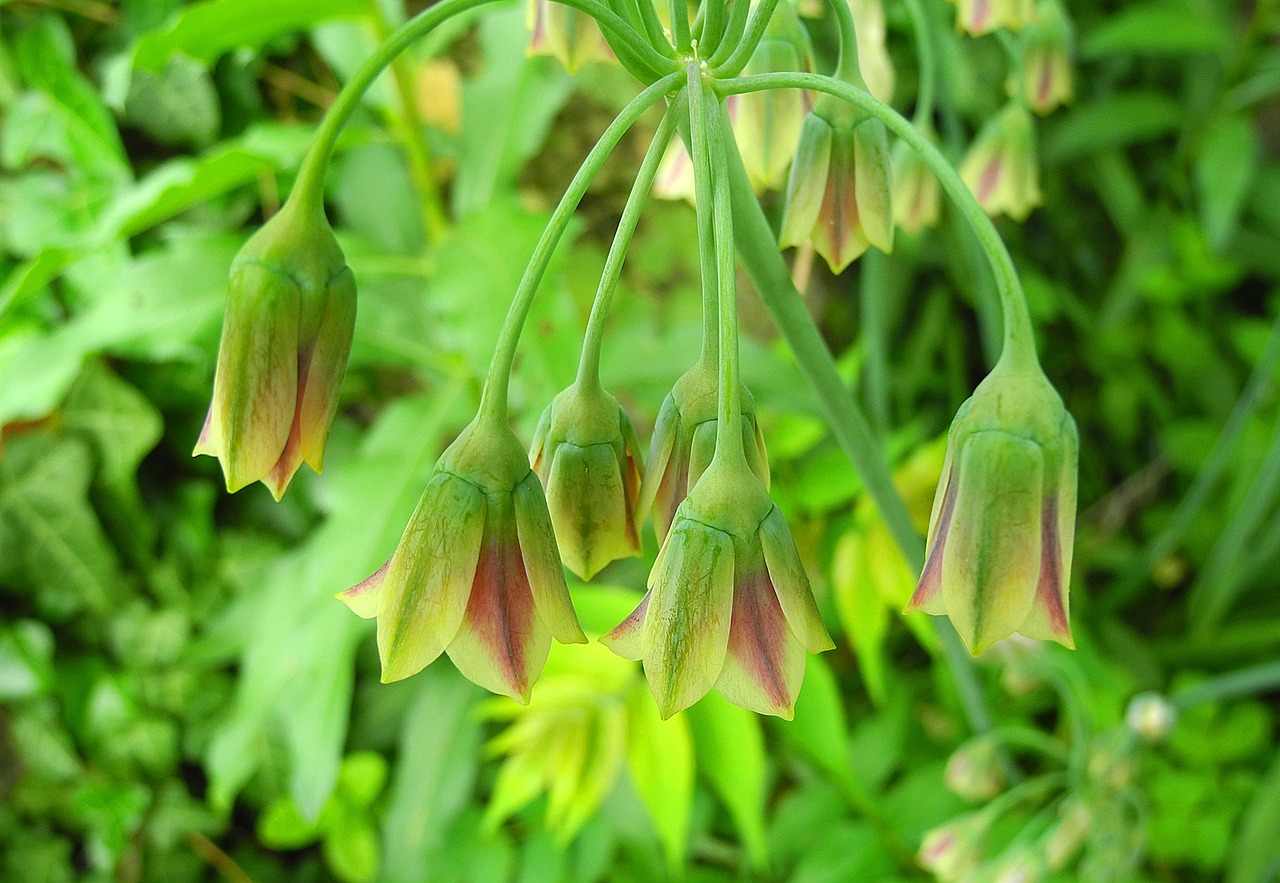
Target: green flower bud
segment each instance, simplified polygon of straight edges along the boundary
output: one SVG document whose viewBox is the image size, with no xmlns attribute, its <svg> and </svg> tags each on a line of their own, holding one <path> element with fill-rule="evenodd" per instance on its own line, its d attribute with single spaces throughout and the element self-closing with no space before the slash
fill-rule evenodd
<svg viewBox="0 0 1280 883">
<path fill-rule="evenodd" d="M 594 61 L 614 62 L 614 55 L 594 19 L 585 13 L 551 0 L 529 0 L 527 10 L 527 25 L 532 33 L 528 53 L 532 55 L 552 56 L 559 60 L 569 73 L 574 73 L 584 64 Z"/>
<path fill-rule="evenodd" d="M 391 559 L 371 577 L 337 596 L 364 618 L 376 617 L 383 683 L 410 677 L 446 651 L 462 674 L 483 687 L 525 703 L 547 657 L 552 636 L 564 644 L 586 642 L 570 600 L 543 491 L 518 440 L 507 426 L 475 420 L 440 457 L 433 475 Z"/>
<path fill-rule="evenodd" d="M 981 863 L 983 843 L 990 825 L 988 817 L 981 813 L 973 813 L 952 820 L 925 833 L 917 858 L 920 867 L 933 873 L 941 883 L 955 883 L 969 878 Z"/>
<path fill-rule="evenodd" d="M 1043 115 L 1070 101 L 1073 95 L 1071 58 L 1072 50 L 1072 36 L 1070 23 L 1057 0 L 1041 0 L 1037 7 L 1037 22 L 1025 31 L 1022 38 L 1023 48 L 1022 93 L 1033 110 Z"/>
<path fill-rule="evenodd" d="M 1001 28 L 1012 30 L 1018 30 L 1032 22 L 1035 16 L 1033 0 L 952 0 L 957 6 L 957 29 L 967 32 L 973 36 L 980 36 Z"/>
<path fill-rule="evenodd" d="M 220 344 L 211 405 L 193 455 L 213 455 L 221 461 L 228 491 L 232 492 L 261 480 L 278 500 L 304 460 L 317 472 L 322 471 L 325 442 L 338 406 L 338 396 L 351 345 L 356 309 L 356 287 L 340 248 L 321 210 L 301 201 L 288 203 L 246 242 L 231 265 L 227 311 Z"/>
<path fill-rule="evenodd" d="M 960 172 L 962 178 L 986 213 L 993 216 L 1003 214 L 1020 221 L 1043 201 L 1039 185 L 1034 122 L 1024 106 L 1017 102 L 1012 102 L 984 125 L 961 163 Z"/>
<path fill-rule="evenodd" d="M 701 360 L 680 378 L 662 404 L 653 430 L 648 461 L 637 507 L 636 522 L 639 526 L 652 511 L 656 536 L 661 544 L 666 538 L 678 507 L 709 465 L 715 448 L 718 400 L 718 383 L 713 366 Z M 750 468 L 767 488 L 769 481 L 769 466 L 763 437 L 756 420 L 754 400 L 744 385 L 741 392 L 741 415 L 744 447 Z"/>
<path fill-rule="evenodd" d="M 727 101 L 733 133 L 745 168 L 757 194 L 785 186 L 787 173 L 796 151 L 805 117 L 813 104 L 810 92 L 788 89 L 763 91 L 731 96 Z M 743 75 L 760 74 L 781 71 L 804 71 L 812 68 L 812 52 L 808 36 L 793 7 L 785 3 L 779 5 L 767 28 L 765 36 L 743 70 Z"/>
<path fill-rule="evenodd" d="M 880 121 L 848 112 L 826 113 L 821 102 L 805 120 L 788 184 L 786 206 L 779 238 L 780 247 L 791 247 L 810 240 L 835 274 L 840 272 L 872 245 L 889 254 L 893 238 L 892 177 L 886 130 Z"/>
<path fill-rule="evenodd" d="M 667 719 L 697 701 L 713 687 L 734 704 L 759 713 L 791 718 L 804 673 L 806 651 L 817 653 L 834 647 L 810 591 L 808 580 L 786 522 L 759 480 L 745 465 L 718 459 L 710 465 L 681 505 L 649 578 L 649 591 L 633 613 L 601 640 L 622 657 L 641 661 L 661 716 Z"/>
<path fill-rule="evenodd" d="M 959 748 L 949 757 L 944 773 L 944 782 L 952 792 L 969 801 L 988 800 L 1001 792 L 1004 782 L 996 743 L 992 739 L 980 736 L 971 740 Z"/>
<path fill-rule="evenodd" d="M 587 581 L 612 561 L 641 554 L 641 546 L 635 516 L 643 464 L 631 422 L 614 397 L 601 389 L 575 385 L 560 393 L 542 415 L 529 458 L 545 488 L 560 555 L 566 567 Z"/>
<path fill-rule="evenodd" d="M 975 654 L 1017 631 L 1028 638 L 1052 640 L 1073 647 L 1068 611 L 1068 590 L 1075 524 L 1078 445 L 1076 425 L 1043 373 L 1026 374 L 999 364 L 962 406 L 950 428 L 944 471 L 931 516 L 925 565 L 917 588 L 906 610 L 948 615 L 968 648 Z"/>
</svg>

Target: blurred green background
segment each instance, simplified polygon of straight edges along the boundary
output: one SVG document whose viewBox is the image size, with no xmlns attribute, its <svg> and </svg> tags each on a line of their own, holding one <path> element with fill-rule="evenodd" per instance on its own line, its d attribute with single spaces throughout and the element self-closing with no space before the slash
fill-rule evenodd
<svg viewBox="0 0 1280 883">
<path fill-rule="evenodd" d="M 353 356 L 322 477 L 303 470 L 279 505 L 258 485 L 228 497 L 213 459 L 189 457 L 208 403 L 229 262 L 248 234 L 280 205 L 320 113 L 381 38 L 421 6 L 392 0 L 11 0 L 0 7 L 0 879 L 7 881 L 714 881 L 900 881 L 933 879 L 916 858 L 926 831 L 951 822 L 979 866 L 969 881 L 1274 881 L 1280 878 L 1280 760 L 1277 755 L 1280 531 L 1280 17 L 1275 0 L 1075 0 L 1075 101 L 1036 122 L 1044 202 L 1023 224 L 999 221 L 1027 287 L 1046 369 L 1080 424 L 1082 488 L 1071 609 L 1079 650 L 1007 642 L 974 663 L 996 729 L 978 740 L 926 620 L 898 614 L 913 582 L 744 276 L 744 377 L 757 399 L 774 469 L 773 494 L 793 526 L 838 650 L 811 661 L 794 722 L 758 718 L 714 696 L 661 723 L 635 666 L 598 647 L 557 647 L 527 710 L 483 693 L 442 661 L 403 683 L 380 685 L 372 628 L 331 597 L 375 569 L 393 548 L 438 454 L 471 415 L 508 300 L 545 221 L 583 155 L 637 86 L 619 67 L 593 63 L 571 76 L 552 58 L 528 57 L 524 9 L 505 5 L 427 38 L 376 85 L 342 140 L 328 180 L 329 210 L 362 295 Z M 832 277 L 818 261 L 805 294 L 855 394 L 863 400 L 922 528 L 941 466 L 941 434 L 995 353 L 1000 321 L 980 251 L 953 211 L 937 225 Z M 653 200 L 638 230 L 605 346 L 604 375 L 646 438 L 663 395 L 696 355 L 700 326 L 695 217 L 685 202 Z M 616 220 L 656 119 L 646 117 L 595 182 L 533 309 L 511 394 L 518 432 L 527 440 L 545 403 L 572 379 L 582 330 Z M 1001 38 L 957 34 L 952 5 L 922 0 L 939 59 L 938 130 L 943 151 L 958 162 L 977 129 L 1005 103 L 1009 59 Z M 646 557 L 612 565 L 590 586 L 570 585 L 588 633 L 607 631 L 635 604 L 656 550 L 650 532 Z M 921 72 L 907 5 L 884 0 L 894 105 L 910 112 Z M 821 68 L 831 60 L 828 23 L 808 18 Z M 761 197 L 776 222 L 780 195 Z"/>
</svg>

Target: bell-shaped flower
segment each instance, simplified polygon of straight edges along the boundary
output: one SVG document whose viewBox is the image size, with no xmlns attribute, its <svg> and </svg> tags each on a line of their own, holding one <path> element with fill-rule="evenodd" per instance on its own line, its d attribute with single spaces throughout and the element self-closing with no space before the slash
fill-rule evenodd
<svg viewBox="0 0 1280 883">
<path fill-rule="evenodd" d="M 813 103 L 810 93 L 803 90 L 763 90 L 732 97 L 731 127 L 744 165 L 756 193 L 783 188 L 786 184 L 788 171 L 796 151 L 805 118 Z M 788 4 L 779 4 L 762 40 L 743 70 L 743 75 L 760 74 L 783 71 L 804 71 L 812 68 L 812 53 L 807 34 L 794 9 Z"/>
<path fill-rule="evenodd" d="M 791 718 L 804 673 L 806 651 L 817 653 L 833 647 L 811 593 L 809 582 L 785 520 L 744 460 L 715 459 L 682 504 L 649 578 L 649 591 L 633 613 L 601 640 L 622 657 L 641 661 L 661 717 L 668 718 L 696 702 L 714 687 L 733 704 L 761 713 Z"/>
<path fill-rule="evenodd" d="M 779 239 L 780 247 L 792 247 L 811 240 L 817 253 L 824 257 L 833 273 L 840 273 L 871 244 L 886 253 L 892 252 L 893 228 L 892 189 L 893 180 L 886 131 L 881 121 L 852 112 L 826 112 L 824 102 L 820 100 L 814 111 L 806 118 L 788 183 L 786 203 Z"/>
<path fill-rule="evenodd" d="M 1042 0 L 1037 8 L 1037 22 L 1027 28 L 1022 37 L 1022 93 L 1030 107 L 1042 116 L 1070 101 L 1073 93 L 1071 55 L 1072 51 L 1072 32 L 1070 23 L 1057 0 Z"/>
<path fill-rule="evenodd" d="M 898 142 L 893 153 L 893 163 L 894 180 L 892 201 L 895 223 L 904 231 L 913 235 L 919 234 L 923 229 L 936 225 L 940 215 L 940 186 L 933 172 L 913 149 L 904 142 Z"/>
<path fill-rule="evenodd" d="M 981 863 L 983 843 L 991 824 L 989 813 L 980 811 L 959 817 L 926 832 L 917 855 L 917 861 L 923 869 L 931 872 L 940 883 L 956 883 L 968 879 Z"/>
<path fill-rule="evenodd" d="M 635 515 L 643 466 L 638 442 L 630 421 L 614 397 L 595 384 L 578 383 L 561 392 L 546 409 L 536 431 L 530 455 L 531 466 L 543 482 L 562 562 L 577 575 L 587 581 L 613 560 L 640 554 L 641 547 Z"/>
<path fill-rule="evenodd" d="M 870 93 L 884 103 L 891 103 L 895 82 L 895 73 L 886 43 L 886 21 L 882 0 L 846 0 L 854 20 L 859 71 Z"/>
<path fill-rule="evenodd" d="M 1016 31 L 1031 23 L 1035 17 L 1034 0 L 951 0 L 957 5 L 957 28 L 974 36 L 980 36 L 1002 28 Z"/>
<path fill-rule="evenodd" d="M 570 600 L 542 487 L 516 437 L 505 423 L 478 417 L 443 454 L 392 558 L 370 578 L 337 596 L 361 617 L 377 617 L 377 639 L 384 683 L 410 677 L 446 651 L 462 674 L 487 689 L 526 702 L 546 659 L 552 636 L 564 643 L 586 642 Z"/>
<path fill-rule="evenodd" d="M 718 386 L 711 360 L 702 360 L 689 369 L 677 382 L 662 404 L 652 433 L 649 456 L 637 508 L 636 523 L 640 525 L 651 512 L 659 544 L 666 539 L 678 508 L 711 462 L 716 446 Z M 741 394 L 741 417 L 744 448 L 750 469 L 767 488 L 769 481 L 769 466 L 764 440 L 756 419 L 754 400 L 744 385 Z"/>
<path fill-rule="evenodd" d="M 279 500 L 302 462 L 321 472 L 326 440 L 338 406 L 339 392 L 351 345 L 356 309 L 355 281 L 319 204 L 302 198 L 289 202 L 246 242 L 231 265 L 227 311 L 222 332 L 210 408 L 193 454 L 216 456 L 221 462 L 228 491 L 232 492 L 261 480 Z"/>
<path fill-rule="evenodd" d="M 1075 525 L 1078 447 L 1076 426 L 1053 387 L 1038 369 L 1030 374 L 1001 362 L 961 407 L 950 429 L 944 470 L 931 515 L 925 565 L 917 588 L 906 610 L 949 616 L 968 649 L 976 654 L 1013 633 L 1074 646 L 1069 621 L 1068 591 Z"/>
<path fill-rule="evenodd" d="M 986 213 L 993 216 L 1003 214 L 1019 221 L 1025 218 L 1033 208 L 1043 202 L 1039 186 L 1034 121 L 1025 107 L 1017 101 L 1010 103 L 997 115 L 985 123 L 960 165 L 960 175 Z"/>
<path fill-rule="evenodd" d="M 614 55 L 594 19 L 588 14 L 552 0 L 529 0 L 527 10 L 527 25 L 531 32 L 528 54 L 556 57 L 571 75 L 585 64 L 594 61 L 614 61 Z"/>
</svg>

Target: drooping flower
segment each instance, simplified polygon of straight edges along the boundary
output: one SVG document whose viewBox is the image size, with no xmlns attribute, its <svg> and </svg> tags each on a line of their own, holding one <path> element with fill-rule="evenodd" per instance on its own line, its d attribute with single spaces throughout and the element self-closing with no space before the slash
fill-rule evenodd
<svg viewBox="0 0 1280 883">
<path fill-rule="evenodd" d="M 278 501 L 302 462 L 321 472 L 325 445 L 337 407 L 353 334 L 356 309 L 356 289 L 353 277 L 320 205 L 307 199 L 291 200 L 246 242 L 231 265 L 227 311 L 218 356 L 211 405 L 193 455 L 213 455 L 221 461 L 228 491 L 234 492 L 258 480 L 266 484 Z"/>
<path fill-rule="evenodd" d="M 1004 780 L 998 749 L 995 740 L 980 735 L 959 747 L 948 759 L 944 774 L 944 782 L 951 791 L 966 800 L 973 801 L 988 800 L 1001 792 Z"/>
<path fill-rule="evenodd" d="M 954 819 L 925 833 L 917 858 L 920 867 L 933 873 L 940 883 L 956 883 L 967 878 L 981 863 L 983 841 L 990 826 L 990 817 L 985 813 L 977 812 Z"/>
<path fill-rule="evenodd" d="M 733 467 L 718 458 L 703 474 L 680 508 L 649 578 L 649 591 L 633 613 L 601 640 L 622 657 L 641 661 L 661 716 L 665 719 L 690 706 L 714 687 L 732 703 L 756 712 L 791 719 L 805 669 L 805 652 L 821 652 L 833 646 L 811 594 L 808 579 L 783 516 L 744 461 Z"/>
<path fill-rule="evenodd" d="M 594 61 L 611 61 L 615 59 L 596 22 L 590 15 L 552 0 L 529 0 L 527 10 L 527 25 L 532 33 L 528 50 L 529 54 L 556 57 L 571 75 L 585 64 Z"/>
<path fill-rule="evenodd" d="M 1031 373 L 1008 367 L 1001 361 L 961 407 L 949 431 L 946 461 L 931 515 L 926 560 L 920 582 L 906 610 L 949 616 L 967 647 L 975 654 L 1016 632 L 1030 638 L 1055 641 L 1072 648 L 1068 601 L 1069 577 L 1075 526 L 1078 442 L 1075 424 L 1056 391 L 1038 369 Z"/>
<path fill-rule="evenodd" d="M 1016 220 L 1022 220 L 1043 200 L 1039 186 L 1034 121 L 1023 105 L 1015 100 L 984 125 L 961 163 L 960 172 L 962 178 L 986 213 L 990 215 L 1006 214 Z"/>
<path fill-rule="evenodd" d="M 788 183 L 786 204 L 778 244 L 785 248 L 811 241 L 834 273 L 840 273 L 871 244 L 888 254 L 893 248 L 892 176 L 886 130 L 879 120 L 844 111 L 829 113 L 822 100 L 806 118 Z"/>
<path fill-rule="evenodd" d="M 1022 92 L 1029 106 L 1042 116 L 1070 101 L 1073 93 L 1071 56 L 1072 52 L 1072 36 L 1070 23 L 1057 0 L 1041 0 L 1037 7 L 1037 21 L 1025 31 L 1022 37 Z"/>
<path fill-rule="evenodd" d="M 566 567 L 587 581 L 611 561 L 640 554 L 641 546 L 635 517 L 643 465 L 638 442 L 629 419 L 613 396 L 593 384 L 576 384 L 561 392 L 545 410 L 534 438 L 530 456 L 532 467 L 543 482 L 560 555 Z"/>
<path fill-rule="evenodd" d="M 974 36 L 980 36 L 1002 28 L 1016 31 L 1031 23 L 1035 16 L 1034 0 L 952 0 L 957 6 L 957 28 Z"/>
<path fill-rule="evenodd" d="M 922 230 L 937 224 L 940 214 L 940 187 L 936 177 L 919 155 L 904 142 L 899 142 L 894 149 L 892 163 L 894 175 L 892 202 L 895 222 L 903 230 L 913 235 L 919 234 Z"/>
<path fill-rule="evenodd" d="M 679 506 L 710 464 L 715 449 L 718 389 L 714 368 L 710 360 L 702 360 L 689 369 L 675 384 L 661 406 L 652 435 L 649 456 L 637 508 L 636 523 L 641 524 L 651 511 L 659 544 L 665 540 Z M 741 395 L 741 413 L 743 441 L 747 459 L 752 471 L 767 488 L 769 481 L 769 465 L 763 437 L 756 420 L 754 400 L 744 385 Z"/>
<path fill-rule="evenodd" d="M 380 570 L 338 597 L 363 618 L 376 617 L 383 683 L 410 677 L 446 651 L 463 675 L 490 690 L 526 702 L 544 663 L 553 637 L 565 644 L 586 642 L 568 594 L 545 497 L 520 444 L 506 424 L 478 417 L 442 455 L 394 554 Z"/>
<path fill-rule="evenodd" d="M 882 0 L 847 0 L 855 25 L 859 70 L 871 94 L 884 103 L 891 103 L 894 88 L 895 74 L 891 58 L 886 47 L 886 23 Z"/>
</svg>

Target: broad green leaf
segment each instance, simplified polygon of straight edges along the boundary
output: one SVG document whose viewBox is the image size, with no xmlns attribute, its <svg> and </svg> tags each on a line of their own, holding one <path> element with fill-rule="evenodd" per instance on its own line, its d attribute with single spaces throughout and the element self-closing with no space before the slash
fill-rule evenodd
<svg viewBox="0 0 1280 883">
<path fill-rule="evenodd" d="M 675 871 L 683 866 L 687 852 L 693 799 L 694 755 L 689 725 L 685 715 L 680 713 L 663 722 L 645 683 L 639 683 L 627 697 L 628 727 L 627 764 L 632 781 L 658 833 L 670 868 Z"/>
<path fill-rule="evenodd" d="M 37 620 L 20 620 L 0 633 L 0 701 L 9 702 L 45 693 L 54 685 L 53 651 L 54 643 L 52 632 L 46 624 Z"/>
<path fill-rule="evenodd" d="M 320 835 L 314 820 L 304 818 L 297 806 L 289 797 L 283 795 L 278 797 L 269 805 L 258 819 L 257 826 L 257 837 L 262 844 L 272 849 L 283 850 L 297 849 L 316 841 Z"/>
<path fill-rule="evenodd" d="M 1276 879 L 1276 873 L 1280 866 L 1280 842 L 1277 843 L 1276 832 L 1280 830 L 1280 755 L 1276 755 L 1268 771 L 1259 783 L 1245 811 L 1235 835 L 1233 847 L 1226 865 L 1225 883 L 1267 883 Z"/>
<path fill-rule="evenodd" d="M 889 612 L 878 590 L 869 564 L 868 527 L 858 523 L 839 540 L 833 552 L 832 571 L 833 589 L 841 622 L 858 658 L 859 672 L 870 696 L 877 705 L 883 704 L 887 691 L 883 645 L 889 624 Z"/>
<path fill-rule="evenodd" d="M 97 487 L 101 490 L 103 518 L 112 530 L 139 559 L 145 558 L 155 539 L 156 527 L 152 515 L 146 510 L 137 486 L 136 474 L 143 459 L 160 440 L 163 428 L 160 414 L 142 394 L 99 364 L 91 363 L 71 389 L 62 409 L 63 423 L 67 430 L 84 433 L 93 443 L 98 457 Z"/>
<path fill-rule="evenodd" d="M 407 683 L 417 685 L 417 697 L 404 721 L 383 829 L 384 875 L 387 883 L 418 883 L 424 868 L 447 864 L 449 845 L 446 836 L 451 825 L 470 800 L 479 766 L 481 726 L 473 706 L 481 691 L 450 667 L 438 665 L 430 667 Z"/>
<path fill-rule="evenodd" d="M 86 441 L 37 434 L 8 441 L 0 458 L 0 535 L 4 536 L 0 565 L 0 579 L 35 591 L 37 603 L 49 618 L 62 619 L 84 608 L 105 613 L 121 591 L 118 562 L 86 497 L 92 477 L 92 456 Z"/>
<path fill-rule="evenodd" d="M 1249 117 L 1241 115 L 1231 115 L 1216 121 L 1206 131 L 1195 165 L 1195 178 L 1201 218 L 1206 238 L 1213 249 L 1220 251 L 1230 239 L 1238 224 L 1242 208 L 1251 188 L 1258 164 L 1259 138 Z"/>
<path fill-rule="evenodd" d="M 1177 55 L 1220 51 L 1231 43 L 1231 35 L 1211 5 L 1185 3 L 1178 0 L 1155 0 L 1151 2 L 1128 5 L 1113 15 L 1105 17 L 1100 25 L 1084 37 L 1081 44 L 1081 54 L 1086 60 L 1116 54 L 1157 55 Z"/>
<path fill-rule="evenodd" d="M 327 864 L 337 878 L 344 883 L 370 883 L 377 878 L 380 861 L 380 851 L 377 832 L 368 817 L 352 813 L 340 824 L 327 831 L 322 842 L 322 853 Z"/>
<path fill-rule="evenodd" d="M 777 726 L 785 738 L 826 774 L 847 791 L 861 792 L 861 787 L 852 774 L 848 752 L 849 738 L 843 702 L 834 676 L 822 656 L 810 655 L 807 660 L 804 686 L 796 702 L 794 719 L 787 723 L 779 722 Z"/>
<path fill-rule="evenodd" d="M 1076 106 L 1063 113 L 1059 119 L 1046 125 L 1043 140 L 1043 156 L 1047 164 L 1065 162 L 1098 152 L 1156 138 L 1177 130 L 1184 120 L 1185 109 L 1180 102 L 1164 94 L 1152 91 L 1132 91 L 1115 94 Z"/>
<path fill-rule="evenodd" d="M 160 143 L 198 147 L 206 146 L 216 138 L 221 121 L 218 93 L 205 66 L 186 55 L 173 55 L 158 74 L 140 69 L 133 74 L 124 108 L 124 121 L 147 132 Z"/>
<path fill-rule="evenodd" d="M 387 763 L 382 755 L 372 751 L 362 751 L 351 754 L 344 758 L 340 767 L 336 793 L 344 800 L 355 807 L 368 808 L 382 791 L 387 779 L 388 771 Z"/>
<path fill-rule="evenodd" d="M 729 812 L 741 837 L 752 867 L 758 870 L 767 869 L 769 858 L 765 829 L 764 806 L 768 782 L 768 767 L 760 718 L 755 714 L 731 704 L 713 691 L 686 711 L 694 741 L 698 769 L 710 782 Z"/>
<path fill-rule="evenodd" d="M 135 44 L 133 58 L 135 67 L 159 72 L 173 55 L 180 53 L 208 65 L 228 51 L 241 48 L 259 48 L 276 37 L 301 30 L 327 20 L 360 17 L 369 13 L 369 4 L 363 0 L 274 0 L 267 4 L 256 0 L 205 0 L 186 7 L 164 27 L 141 36 Z"/>
<path fill-rule="evenodd" d="M 551 123 L 570 92 L 571 79 L 555 61 L 545 57 L 529 57 L 526 51 L 528 36 L 524 9 L 510 9 L 487 16 L 479 26 L 484 62 L 482 74 L 464 83 L 462 132 L 458 149 L 458 167 L 453 188 L 453 211 L 460 218 L 487 208 L 496 196 L 513 188 L 518 171 L 543 143 Z"/>
</svg>

